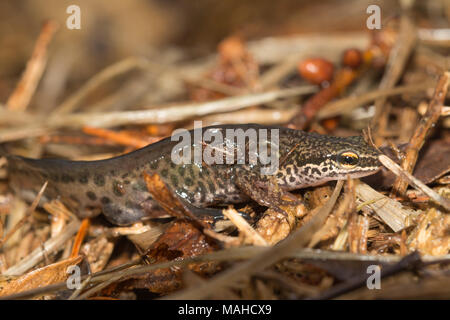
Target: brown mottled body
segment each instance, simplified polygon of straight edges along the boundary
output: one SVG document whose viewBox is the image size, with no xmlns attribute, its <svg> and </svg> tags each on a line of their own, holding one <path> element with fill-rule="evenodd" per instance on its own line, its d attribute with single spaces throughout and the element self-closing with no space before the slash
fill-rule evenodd
<svg viewBox="0 0 450 320">
<path fill-rule="evenodd" d="M 8 155 L 10 178 L 12 187 L 24 197 L 31 200 L 44 182 L 50 181 L 44 195 L 46 199 L 58 198 L 81 217 L 93 216 L 102 211 L 111 223 L 122 225 L 130 224 L 147 216 L 151 218 L 158 209 L 157 205 L 147 190 L 142 173 L 158 173 L 170 189 L 182 199 L 196 207 L 205 207 L 213 205 L 242 202 L 251 198 L 261 204 L 276 207 L 280 200 L 282 194 L 290 190 L 319 184 L 331 180 L 345 179 L 348 175 L 358 177 L 374 173 L 379 167 L 377 151 L 369 145 L 360 137 L 338 138 L 284 128 L 248 124 L 246 125 L 226 125 L 203 128 L 203 133 L 207 130 L 219 131 L 226 138 L 226 129 L 247 133 L 253 130 L 256 134 L 258 143 L 267 145 L 270 153 L 274 147 L 271 130 L 278 130 L 279 136 L 278 143 L 280 151 L 275 154 L 278 165 L 273 175 L 262 175 L 259 150 L 255 155 L 258 162 L 249 163 L 249 139 L 245 142 L 246 162 L 240 163 L 198 163 L 193 162 L 194 150 L 200 146 L 201 150 L 213 143 L 206 138 L 197 144 L 192 130 L 190 132 L 192 157 L 189 164 L 176 164 L 172 159 L 173 152 L 180 149 L 179 140 L 173 141 L 169 138 L 122 156 L 100 161 L 72 161 L 53 159 L 38 160 Z M 236 140 L 228 140 L 230 144 L 215 146 L 216 152 L 236 150 L 242 145 Z M 353 163 L 353 155 L 357 155 L 357 164 Z M 261 134 L 262 130 L 268 132 L 267 137 Z"/>
</svg>

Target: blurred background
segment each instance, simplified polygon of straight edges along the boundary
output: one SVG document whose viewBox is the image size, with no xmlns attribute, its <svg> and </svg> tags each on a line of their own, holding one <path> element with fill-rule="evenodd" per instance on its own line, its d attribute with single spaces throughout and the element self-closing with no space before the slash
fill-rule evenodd
<svg viewBox="0 0 450 320">
<path fill-rule="evenodd" d="M 399 3 L 395 1 L 351 1 L 327 0 L 323 1 L 285 0 L 274 1 L 268 0 L 251 1 L 231 0 L 224 1 L 202 0 L 131 0 L 127 1 L 111 0 L 25 0 L 15 1 L 0 1 L 0 101 L 5 101 L 17 82 L 31 53 L 43 22 L 48 19 L 58 21 L 61 26 L 50 46 L 48 64 L 44 76 L 31 104 L 32 109 L 43 104 L 47 109 L 59 103 L 67 93 L 78 87 L 91 76 L 112 63 L 129 56 L 143 56 L 158 62 L 163 54 L 169 59 L 182 59 L 198 57 L 213 51 L 219 42 L 229 35 L 239 35 L 245 40 L 257 39 L 262 37 L 312 33 L 327 33 L 343 31 L 366 31 L 366 8 L 371 4 L 378 4 L 382 9 L 383 22 L 399 14 Z M 417 24 L 421 27 L 447 27 L 450 14 L 449 0 L 417 1 L 413 5 Z M 73 3 L 81 7 L 81 30 L 70 30 L 65 27 L 67 17 L 66 8 Z M 52 76 L 51 87 L 45 77 Z M 183 51 L 182 57 L 174 47 Z"/>
</svg>

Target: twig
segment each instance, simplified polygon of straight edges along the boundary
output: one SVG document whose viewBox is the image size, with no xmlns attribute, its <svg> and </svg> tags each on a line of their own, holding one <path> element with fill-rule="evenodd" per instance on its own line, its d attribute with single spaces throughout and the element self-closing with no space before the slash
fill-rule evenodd
<svg viewBox="0 0 450 320">
<path fill-rule="evenodd" d="M 247 107 L 269 102 L 279 99 L 311 93 L 317 90 L 314 86 L 299 87 L 279 90 L 275 90 L 262 93 L 231 97 L 218 100 L 200 103 L 190 103 L 168 107 L 156 107 L 149 110 L 143 110 L 116 112 L 74 114 L 61 117 L 54 117 L 50 119 L 48 123 L 50 127 L 77 127 L 82 126 L 109 127 L 130 124 L 166 123 L 171 122 L 178 121 L 214 113 L 234 111 Z"/>
<path fill-rule="evenodd" d="M 402 162 L 401 167 L 409 173 L 412 173 L 418 157 L 418 154 L 425 142 L 426 137 L 438 120 L 441 114 L 441 110 L 447 93 L 449 82 L 450 72 L 445 72 L 440 78 L 433 97 L 424 116 L 421 120 L 411 139 L 406 151 L 405 152 L 406 156 Z M 400 177 L 396 179 L 393 188 L 392 193 L 401 195 L 405 193 L 408 184 Z"/>
<path fill-rule="evenodd" d="M 409 173 L 405 171 L 398 165 L 388 157 L 384 155 L 380 155 L 379 159 L 381 163 L 395 174 L 402 177 L 406 181 L 417 190 L 422 192 L 429 196 L 433 200 L 438 204 L 445 208 L 445 209 L 450 210 L 450 200 L 444 198 L 431 189 L 419 180 L 413 176 Z"/>
<path fill-rule="evenodd" d="M 79 295 L 82 291 L 89 283 L 92 277 L 92 275 L 89 275 L 83 282 L 80 287 L 76 289 L 68 299 L 69 300 L 73 300 L 77 299 Z"/>
<path fill-rule="evenodd" d="M 354 109 L 360 106 L 368 103 L 379 98 L 392 96 L 406 93 L 411 92 L 425 91 L 430 87 L 426 84 L 420 83 L 422 84 L 416 84 L 386 89 L 380 89 L 372 91 L 362 94 L 358 96 L 352 96 L 340 99 L 334 102 L 330 102 L 323 108 L 318 112 L 317 117 L 319 119 L 330 118 L 339 115 L 348 113 Z"/>
<path fill-rule="evenodd" d="M 335 298 L 341 295 L 349 292 L 359 288 L 365 285 L 367 280 L 367 274 L 364 274 L 360 277 L 353 278 L 349 281 L 333 287 L 327 291 L 312 299 L 318 299 L 323 300 Z M 419 265 L 421 262 L 420 255 L 416 252 L 414 252 L 406 256 L 395 265 L 384 268 L 381 272 L 380 277 L 385 278 L 393 275 L 403 271 L 406 269 Z"/>
<path fill-rule="evenodd" d="M 237 123 L 250 123 L 269 124 L 284 123 L 288 121 L 296 112 L 296 107 L 290 107 L 290 108 L 281 110 L 267 109 L 246 109 L 233 112 L 222 113 L 218 114 L 210 115 L 202 118 L 203 124 L 205 126 L 220 123 L 228 124 Z"/>
<path fill-rule="evenodd" d="M 47 61 L 47 52 L 48 46 L 58 28 L 58 24 L 54 21 L 48 21 L 43 26 L 40 34 L 37 40 L 31 57 L 27 64 L 20 80 L 12 94 L 10 96 L 6 104 L 8 109 L 13 110 L 18 110 L 22 111 L 26 109 L 36 89 L 45 68 Z"/>
</svg>

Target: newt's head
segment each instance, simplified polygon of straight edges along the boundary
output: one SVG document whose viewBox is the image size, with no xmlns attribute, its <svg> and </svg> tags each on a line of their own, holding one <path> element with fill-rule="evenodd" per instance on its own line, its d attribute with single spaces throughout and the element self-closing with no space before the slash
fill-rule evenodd
<svg viewBox="0 0 450 320">
<path fill-rule="evenodd" d="M 280 166 L 279 174 L 278 178 L 282 178 L 279 182 L 291 189 L 317 185 L 332 180 L 341 180 L 345 179 L 349 176 L 352 178 L 358 178 L 373 174 L 379 170 L 381 165 L 378 159 L 380 153 L 360 136 L 346 137 L 347 138 L 327 136 L 312 133 L 301 139 L 287 157 L 286 162 Z"/>
</svg>

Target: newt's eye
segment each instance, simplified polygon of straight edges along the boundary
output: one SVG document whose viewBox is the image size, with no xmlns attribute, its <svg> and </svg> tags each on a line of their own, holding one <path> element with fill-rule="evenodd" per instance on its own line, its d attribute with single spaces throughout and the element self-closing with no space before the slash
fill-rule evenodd
<svg viewBox="0 0 450 320">
<path fill-rule="evenodd" d="M 357 154 L 353 152 L 349 151 L 348 151 L 340 153 L 337 158 L 337 162 L 344 168 L 345 168 L 349 169 L 354 167 L 358 164 L 359 158 Z"/>
</svg>

